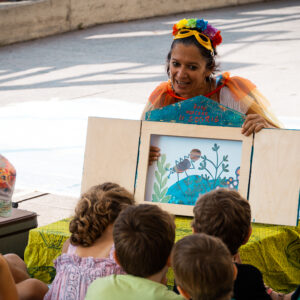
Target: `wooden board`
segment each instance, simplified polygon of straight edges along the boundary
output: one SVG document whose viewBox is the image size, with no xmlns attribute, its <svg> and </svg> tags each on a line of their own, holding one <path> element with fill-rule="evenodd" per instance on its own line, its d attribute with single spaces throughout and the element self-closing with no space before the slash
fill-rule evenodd
<svg viewBox="0 0 300 300">
<path fill-rule="evenodd" d="M 136 185 L 136 201 L 142 203 L 157 204 L 172 213 L 178 215 L 192 216 L 193 205 L 186 205 L 163 203 L 144 201 L 145 197 L 146 184 L 147 180 L 148 163 L 149 151 L 151 135 L 187 137 L 203 138 L 225 140 L 242 141 L 241 169 L 239 187 L 239 192 L 245 197 L 247 197 L 249 179 L 252 144 L 253 140 L 252 137 L 246 137 L 241 134 L 241 128 L 217 127 L 169 123 L 153 122 L 142 121 L 141 139 L 138 169 L 138 173 Z"/>
<path fill-rule="evenodd" d="M 81 192 L 87 191 L 91 186 L 108 181 L 117 183 L 124 187 L 133 193 L 135 179 L 139 142 L 141 121 L 135 120 L 129 120 L 113 119 L 90 117 L 88 121 L 88 126 L 85 153 Z"/>
<path fill-rule="evenodd" d="M 299 202 L 300 174 L 300 157 L 299 153 L 300 145 L 300 131 L 294 130 L 272 129 L 265 129 L 255 135 L 254 142 L 254 148 L 252 164 L 249 199 L 251 205 L 253 221 L 260 223 L 288 225 L 296 226 Z"/>
</svg>

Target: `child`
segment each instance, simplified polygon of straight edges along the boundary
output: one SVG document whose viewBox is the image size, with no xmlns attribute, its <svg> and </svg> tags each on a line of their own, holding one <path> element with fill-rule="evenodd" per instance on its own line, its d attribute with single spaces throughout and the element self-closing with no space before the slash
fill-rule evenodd
<svg viewBox="0 0 300 300">
<path fill-rule="evenodd" d="M 7 262 L 1 254 L 0 255 L 0 299 L 6 300 L 7 299 L 14 300 L 18 300 L 19 299 L 15 283 L 11 273 Z"/>
<path fill-rule="evenodd" d="M 172 254 L 172 264 L 178 289 L 181 295 L 187 299 L 200 300 L 230 300 L 231 298 L 236 272 L 236 268 L 232 261 L 231 255 L 225 244 L 218 238 L 203 234 L 196 234 L 187 236 L 177 242 L 174 247 Z"/>
<path fill-rule="evenodd" d="M 127 207 L 134 204 L 133 196 L 123 188 L 116 184 L 110 183 L 106 183 L 92 187 L 87 193 L 82 195 L 80 200 L 77 205 L 74 218 L 70 222 L 70 229 L 71 235 L 70 240 L 66 241 L 63 247 L 62 254 L 55 262 L 56 272 L 56 276 L 49 291 L 43 299 L 47 300 L 69 299 L 76 300 L 84 299 L 88 285 L 97 278 L 113 274 L 122 274 L 124 272 L 116 263 L 113 257 L 113 238 L 112 233 L 114 222 L 121 211 Z"/>
<path fill-rule="evenodd" d="M 4 256 L 0 255 L 0 263 L 2 266 L 2 271 L 6 271 L 5 280 L 0 280 L 3 283 L 0 287 L 0 299 L 14 299 L 15 291 L 18 297 L 16 299 L 23 300 L 42 300 L 47 292 L 49 287 L 43 282 L 37 279 L 31 278 L 29 276 L 26 265 L 22 259 L 18 255 L 14 254 L 5 254 Z M 9 298 L 4 296 L 8 291 L 11 293 Z M 8 271 L 6 270 L 8 266 Z"/>
<path fill-rule="evenodd" d="M 145 204 L 134 207 L 129 207 L 121 213 L 115 223 L 113 234 L 115 246 L 115 259 L 122 267 L 128 275 L 114 275 L 96 280 L 90 285 L 85 300 L 101 299 L 110 300 L 164 300 L 175 300 L 183 298 L 171 291 L 163 284 L 169 264 L 169 258 L 175 239 L 175 226 L 173 218 L 166 212 L 154 205 Z"/>
<path fill-rule="evenodd" d="M 195 233 L 204 233 L 218 237 L 226 244 L 233 257 L 237 254 L 241 245 L 246 244 L 249 239 L 252 232 L 251 221 L 251 211 L 249 203 L 235 190 L 218 189 L 201 196 L 198 200 L 194 208 L 194 218 L 192 226 Z M 245 300 L 249 299 L 270 300 L 271 298 L 265 288 L 261 272 L 255 267 L 250 265 L 237 263 L 236 265 L 238 270 L 237 277 L 234 284 L 234 299 L 238 300 L 241 299 Z"/>
</svg>

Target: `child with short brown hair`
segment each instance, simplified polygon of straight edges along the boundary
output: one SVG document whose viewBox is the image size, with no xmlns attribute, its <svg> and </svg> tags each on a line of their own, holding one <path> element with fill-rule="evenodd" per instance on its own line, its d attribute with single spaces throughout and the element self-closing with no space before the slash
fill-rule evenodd
<svg viewBox="0 0 300 300">
<path fill-rule="evenodd" d="M 193 209 L 194 217 L 192 224 L 194 231 L 198 233 L 203 232 L 207 234 L 219 237 L 227 246 L 231 253 L 233 255 L 237 254 L 241 245 L 247 242 L 252 232 L 251 221 L 251 209 L 248 201 L 243 198 L 236 190 L 219 189 L 205 194 L 198 199 Z"/>
<path fill-rule="evenodd" d="M 249 204 L 236 190 L 218 189 L 201 196 L 197 201 L 194 208 L 194 218 L 192 226 L 195 233 L 205 233 L 220 238 L 226 245 L 230 251 L 233 258 L 237 254 L 240 246 L 247 243 L 252 232 L 251 221 L 251 209 Z M 251 299 L 270 300 L 271 298 L 265 288 L 261 272 L 255 267 L 251 265 L 236 263 L 238 271 L 234 286 L 234 299 L 237 300 L 241 299 L 246 300 Z"/>
<path fill-rule="evenodd" d="M 232 260 L 231 254 L 225 244 L 218 238 L 210 236 L 206 234 L 196 234 L 187 236 L 177 242 L 174 247 L 172 254 L 172 263 L 178 290 L 186 299 L 201 300 L 231 300 L 236 270 Z"/>
<path fill-rule="evenodd" d="M 121 213 L 115 223 L 113 233 L 115 248 L 115 256 L 116 260 L 122 267 L 128 275 L 114 275 L 95 280 L 90 286 L 87 293 L 86 300 L 100 299 L 113 300 L 141 300 L 178 300 L 183 298 L 171 291 L 164 285 L 166 273 L 169 265 L 169 258 L 175 239 L 175 226 L 174 219 L 166 212 L 154 205 L 144 204 L 134 207 L 129 207 Z"/>
</svg>

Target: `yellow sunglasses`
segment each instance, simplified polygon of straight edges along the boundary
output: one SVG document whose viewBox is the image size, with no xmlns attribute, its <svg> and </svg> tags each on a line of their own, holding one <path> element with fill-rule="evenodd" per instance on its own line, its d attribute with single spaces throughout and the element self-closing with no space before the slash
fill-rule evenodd
<svg viewBox="0 0 300 300">
<path fill-rule="evenodd" d="M 174 38 L 175 39 L 179 39 L 188 37 L 192 36 L 196 36 L 195 37 L 200 44 L 208 50 L 212 52 L 213 55 L 213 47 L 212 47 L 210 39 L 205 35 L 201 33 L 196 30 L 186 29 L 181 29 L 176 35 Z"/>
</svg>

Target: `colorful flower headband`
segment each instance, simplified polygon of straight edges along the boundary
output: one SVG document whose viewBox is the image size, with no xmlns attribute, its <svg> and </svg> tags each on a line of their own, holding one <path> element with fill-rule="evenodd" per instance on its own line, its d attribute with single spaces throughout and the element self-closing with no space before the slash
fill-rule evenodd
<svg viewBox="0 0 300 300">
<path fill-rule="evenodd" d="M 217 29 L 212 26 L 202 19 L 183 19 L 178 22 L 179 23 L 174 24 L 173 29 L 173 33 L 174 39 L 179 38 L 183 38 L 191 35 L 186 35 L 179 32 L 184 29 L 188 29 L 190 33 L 194 29 L 199 29 L 202 34 L 203 35 L 210 39 L 211 43 L 214 48 L 220 44 L 221 44 L 222 40 L 221 32 Z M 207 50 L 209 48 L 205 46 L 205 45 L 200 41 L 204 39 L 197 39 L 198 35 L 194 33 L 195 36 L 200 44 L 204 46 Z M 200 31 L 194 30 L 195 31 L 199 32 Z M 179 35 L 178 37 L 176 36 Z"/>
</svg>

